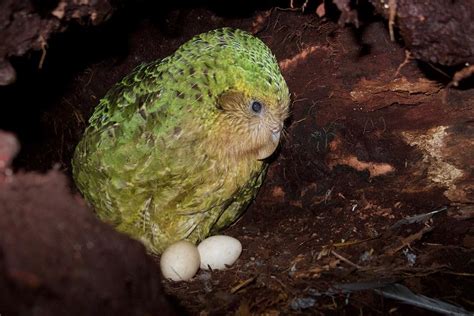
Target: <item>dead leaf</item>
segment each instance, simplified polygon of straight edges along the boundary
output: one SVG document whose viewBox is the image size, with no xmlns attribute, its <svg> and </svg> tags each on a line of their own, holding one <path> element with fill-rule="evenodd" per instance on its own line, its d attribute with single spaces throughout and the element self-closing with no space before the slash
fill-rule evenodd
<svg viewBox="0 0 474 316">
<path fill-rule="evenodd" d="M 51 14 L 59 19 L 61 19 L 64 17 L 65 13 L 65 9 L 67 5 L 67 2 L 65 1 L 61 1 L 58 5 L 51 13 Z"/>
<path fill-rule="evenodd" d="M 285 192 L 281 186 L 275 186 L 272 190 L 272 197 L 277 198 L 275 199 L 281 200 L 285 198 Z"/>
<path fill-rule="evenodd" d="M 413 242 L 422 238 L 424 234 L 432 230 L 434 228 L 430 226 L 425 226 L 425 227 L 416 233 L 408 236 L 408 237 L 402 239 L 398 245 L 392 248 L 385 251 L 385 255 L 392 256 L 405 247 L 410 245 Z"/>
<path fill-rule="evenodd" d="M 325 13 L 325 8 L 324 3 L 322 3 L 317 7 L 316 12 L 316 13 L 320 18 L 325 16 L 326 12 Z"/>
</svg>

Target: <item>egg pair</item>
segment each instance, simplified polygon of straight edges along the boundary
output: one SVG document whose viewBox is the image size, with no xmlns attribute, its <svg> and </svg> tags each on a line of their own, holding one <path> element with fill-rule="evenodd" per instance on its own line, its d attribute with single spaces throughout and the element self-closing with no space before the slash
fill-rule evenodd
<svg viewBox="0 0 474 316">
<path fill-rule="evenodd" d="M 174 281 L 183 281 L 191 279 L 197 272 L 199 268 L 206 270 L 222 270 L 233 264 L 238 258 L 242 251 L 242 245 L 238 240 L 232 237 L 223 235 L 216 235 L 203 240 L 197 247 L 191 242 L 183 240 L 170 245 L 163 253 L 160 261 L 160 265 L 163 276 Z"/>
</svg>

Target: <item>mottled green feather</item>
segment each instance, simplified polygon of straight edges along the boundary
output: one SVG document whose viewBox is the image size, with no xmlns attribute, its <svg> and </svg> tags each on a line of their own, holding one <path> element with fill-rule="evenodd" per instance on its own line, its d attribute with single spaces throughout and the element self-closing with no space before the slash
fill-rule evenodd
<svg viewBox="0 0 474 316">
<path fill-rule="evenodd" d="M 225 142 L 216 144 L 214 140 L 240 133 L 241 128 L 227 122 L 245 122 L 241 114 L 228 113 L 220 107 L 219 98 L 234 89 L 243 95 L 279 105 L 274 114 L 270 104 L 266 115 L 274 121 L 278 115 L 286 118 L 289 99 L 287 87 L 274 56 L 262 42 L 246 32 L 224 28 L 199 35 L 184 44 L 172 55 L 162 60 L 140 66 L 111 89 L 100 102 L 90 120 L 90 124 L 76 149 L 73 161 L 73 175 L 78 188 L 93 206 L 100 218 L 144 243 L 151 252 L 159 253 L 172 242 L 183 239 L 195 242 L 236 220 L 254 197 L 262 182 L 267 164 L 255 158 L 229 157 Z"/>
</svg>

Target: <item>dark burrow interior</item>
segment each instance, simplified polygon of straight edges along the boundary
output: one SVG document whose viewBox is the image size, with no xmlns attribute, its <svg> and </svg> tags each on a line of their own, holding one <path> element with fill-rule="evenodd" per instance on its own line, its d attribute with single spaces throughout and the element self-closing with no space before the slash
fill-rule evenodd
<svg viewBox="0 0 474 316">
<path fill-rule="evenodd" d="M 68 29 L 51 37 L 45 50 L 31 51 L 23 56 L 9 59 L 17 72 L 16 83 L 0 88 L 0 129 L 16 133 L 22 148 L 12 165 L 17 175 L 33 172 L 57 179 L 47 172 L 53 168 L 68 175 L 69 191 L 79 198 L 71 177 L 71 157 L 94 108 L 110 87 L 139 64 L 168 56 L 194 35 L 224 26 L 244 29 L 262 39 L 276 55 L 292 96 L 291 114 L 281 146 L 272 157 L 269 171 L 256 199 L 238 222 L 222 233 L 240 239 L 244 250 L 235 265 L 224 271 L 201 272 L 190 282 L 162 281 L 167 298 L 180 313 L 199 314 L 278 315 L 306 313 L 317 314 L 430 314 L 434 312 L 382 296 L 380 289 L 391 284 L 401 284 L 412 291 L 472 311 L 474 307 L 474 276 L 473 180 L 474 92 L 472 80 L 466 80 L 460 88 L 448 86 L 457 67 L 444 67 L 407 57 L 408 50 L 397 32 L 395 42 L 390 39 L 388 23 L 368 5 L 359 9 L 360 27 L 339 24 L 340 13 L 335 5 L 326 3 L 324 15 L 315 14 L 321 3 L 309 1 L 302 13 L 303 1 L 295 1 L 292 9 L 287 1 L 240 2 L 235 8 L 217 1 L 189 3 L 182 0 L 167 4 L 149 2 L 132 3 L 117 10 L 109 20 L 97 26 L 70 25 Z M 413 223 L 397 224 L 401 219 L 438 210 L 436 214 Z M 50 252 L 49 257 L 62 256 L 65 252 Z M 154 258 L 153 267 L 159 271 L 158 259 Z M 12 315 L 21 313 L 10 308 Z M 141 304 L 138 296 L 133 304 Z"/>
</svg>

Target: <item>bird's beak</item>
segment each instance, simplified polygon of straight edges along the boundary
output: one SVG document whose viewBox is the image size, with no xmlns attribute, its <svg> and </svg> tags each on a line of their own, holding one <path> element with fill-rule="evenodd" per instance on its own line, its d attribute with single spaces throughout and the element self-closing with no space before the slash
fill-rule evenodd
<svg viewBox="0 0 474 316">
<path fill-rule="evenodd" d="M 283 125 L 278 125 L 278 126 L 271 129 L 271 133 L 272 133 L 271 137 L 273 142 L 277 144 L 279 144 L 278 143 L 280 139 L 282 128 L 283 130 Z"/>
<path fill-rule="evenodd" d="M 271 131 L 271 142 L 268 142 L 266 146 L 264 146 L 260 151 L 257 159 L 262 160 L 269 157 L 275 151 L 278 146 L 279 142 L 281 136 L 282 126 L 278 126 L 277 128 L 272 128 Z"/>
<path fill-rule="evenodd" d="M 272 131 L 272 136 L 271 134 L 272 140 L 274 143 L 278 143 L 280 139 L 281 134 L 281 130 L 277 130 L 279 131 Z"/>
</svg>

